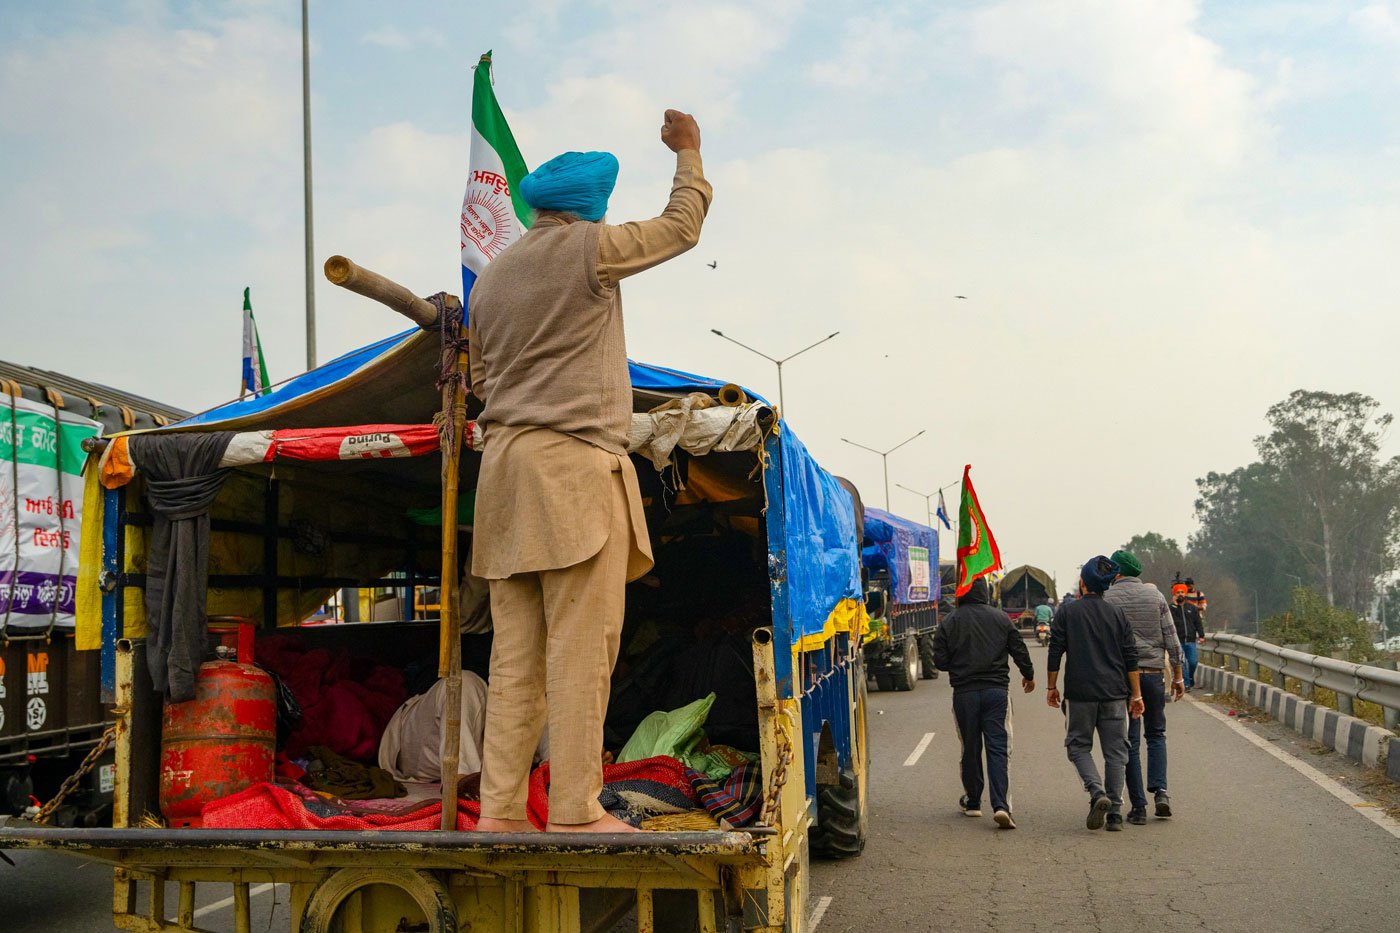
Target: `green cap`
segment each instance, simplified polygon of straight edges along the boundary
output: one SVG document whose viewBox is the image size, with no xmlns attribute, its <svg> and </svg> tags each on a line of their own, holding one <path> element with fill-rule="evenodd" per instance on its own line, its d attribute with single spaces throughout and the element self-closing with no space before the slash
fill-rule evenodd
<svg viewBox="0 0 1400 933">
<path fill-rule="evenodd" d="M 1138 577 L 1142 572 L 1142 566 L 1136 557 L 1130 552 L 1120 548 L 1112 554 L 1110 559 L 1119 565 L 1121 574 L 1125 576 Z"/>
</svg>

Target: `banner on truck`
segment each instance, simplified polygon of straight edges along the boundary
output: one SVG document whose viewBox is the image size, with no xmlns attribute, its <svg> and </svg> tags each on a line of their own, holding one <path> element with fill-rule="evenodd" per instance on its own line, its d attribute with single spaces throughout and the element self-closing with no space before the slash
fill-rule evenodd
<svg viewBox="0 0 1400 933">
<path fill-rule="evenodd" d="M 99 423 L 34 401 L 6 395 L 0 406 L 0 627 L 10 632 L 44 630 L 51 626 L 71 630 L 74 624 L 74 598 L 78 570 L 83 494 L 82 468 L 87 455 L 81 449 L 82 441 L 101 432 Z"/>
</svg>

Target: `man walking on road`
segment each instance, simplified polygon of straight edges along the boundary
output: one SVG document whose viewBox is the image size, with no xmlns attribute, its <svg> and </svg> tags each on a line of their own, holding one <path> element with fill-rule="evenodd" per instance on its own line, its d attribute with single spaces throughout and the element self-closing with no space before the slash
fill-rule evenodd
<svg viewBox="0 0 1400 933">
<path fill-rule="evenodd" d="M 1155 816 L 1168 819 L 1172 813 L 1167 788 L 1166 704 L 1168 692 L 1174 701 L 1184 694 L 1181 648 L 1166 600 L 1156 587 L 1140 580 L 1141 566 L 1133 554 L 1120 548 L 1110 559 L 1119 565 L 1120 573 L 1103 597 L 1106 602 L 1122 610 L 1131 625 L 1138 655 L 1138 668 L 1144 704 L 1143 717 L 1130 722 L 1128 735 L 1129 751 L 1126 780 L 1131 806 L 1127 820 L 1135 825 L 1145 825 L 1147 801 L 1143 783 L 1141 748 L 1145 734 L 1147 750 L 1147 790 L 1154 794 Z M 1164 668 L 1169 657 L 1172 680 L 1169 692 L 1165 686 Z"/>
<path fill-rule="evenodd" d="M 1203 620 L 1199 608 L 1187 598 L 1187 587 L 1183 584 L 1179 584 L 1173 588 L 1171 612 L 1178 639 L 1181 644 L 1184 660 L 1183 669 L 1185 690 L 1190 691 L 1194 685 L 1194 676 L 1198 662 L 1199 646 L 1204 640 Z"/>
<path fill-rule="evenodd" d="M 1035 688 L 1033 664 L 1025 642 L 1005 612 L 991 606 L 986 578 L 978 577 L 959 600 L 957 609 L 936 629 L 933 650 L 936 667 L 947 672 L 953 689 L 953 710 L 962 746 L 961 777 L 965 793 L 959 806 L 968 817 L 981 816 L 980 802 L 984 787 L 983 746 L 986 752 L 986 777 L 990 785 L 990 800 L 996 825 L 1003 829 L 1015 829 L 1009 792 L 1009 762 L 1012 734 L 1012 708 L 1009 693 L 1008 659 L 1013 657 L 1022 676 L 1022 691 L 1029 693 Z"/>
<path fill-rule="evenodd" d="M 1047 704 L 1065 711 L 1067 721 L 1066 750 L 1092 800 L 1085 826 L 1092 830 L 1107 826 L 1110 831 L 1122 831 L 1121 797 L 1128 752 L 1128 720 L 1142 715 L 1143 705 L 1138 673 L 1138 660 L 1131 627 L 1121 610 L 1101 598 L 1120 571 L 1118 565 L 1106 557 L 1097 556 L 1085 564 L 1081 572 L 1081 598 L 1061 607 L 1053 622 L 1047 660 Z M 1092 755 L 1094 736 L 1097 731 L 1105 766 L 1101 777 Z M 1057 682 L 1062 660 L 1067 660 L 1063 705 Z"/>
</svg>

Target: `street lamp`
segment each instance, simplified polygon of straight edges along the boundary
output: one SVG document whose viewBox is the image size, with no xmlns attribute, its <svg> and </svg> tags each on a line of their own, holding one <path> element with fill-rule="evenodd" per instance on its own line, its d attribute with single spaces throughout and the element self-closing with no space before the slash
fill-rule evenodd
<svg viewBox="0 0 1400 933">
<path fill-rule="evenodd" d="M 311 157 L 311 116 L 309 92 L 309 28 L 307 0 L 302 0 L 302 82 L 304 220 L 306 357 L 308 371 L 316 367 L 317 354 L 315 316 L 315 296 L 314 287 L 316 279 L 313 244 L 312 172 Z"/>
<path fill-rule="evenodd" d="M 885 508 L 888 512 L 889 506 L 889 484 L 887 459 L 890 454 L 925 433 L 926 429 L 921 430 L 895 446 L 883 451 L 860 444 L 843 437 L 842 441 L 881 456 L 884 468 Z"/>
<path fill-rule="evenodd" d="M 834 338 L 839 332 L 834 332 L 818 341 L 786 357 L 780 359 L 772 357 L 725 334 L 719 330 L 712 328 L 711 332 L 716 335 L 764 358 L 775 364 L 777 368 L 779 395 L 779 411 L 780 417 L 785 416 L 786 412 L 783 397 L 783 391 L 782 368 L 784 363 Z"/>
<path fill-rule="evenodd" d="M 941 490 L 936 490 L 932 493 L 923 493 L 905 485 L 896 483 L 898 487 L 915 494 L 924 498 L 926 503 L 926 511 L 928 526 L 937 530 L 934 521 L 931 503 L 933 497 L 938 495 Z"/>
</svg>

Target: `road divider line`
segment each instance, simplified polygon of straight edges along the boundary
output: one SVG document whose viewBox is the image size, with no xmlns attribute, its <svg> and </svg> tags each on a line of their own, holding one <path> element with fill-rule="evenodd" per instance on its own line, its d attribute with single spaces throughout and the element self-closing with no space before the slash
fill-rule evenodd
<svg viewBox="0 0 1400 933">
<path fill-rule="evenodd" d="M 1290 767 L 1346 804 L 1352 811 L 1369 820 L 1396 838 L 1400 838 L 1400 822 L 1392 818 L 1373 803 L 1364 799 L 1337 781 L 1239 723 L 1203 701 L 1195 701 L 1194 705 L 1210 716 L 1218 720 L 1250 742 Z"/>
<path fill-rule="evenodd" d="M 815 930 L 829 907 L 833 899 L 832 895 L 819 898 L 816 906 L 812 914 L 808 928 L 810 930 Z"/>
<path fill-rule="evenodd" d="M 228 908 L 234 904 L 235 897 L 231 896 L 219 901 L 197 908 L 192 915 L 197 918 Z M 276 883 L 263 883 L 249 888 L 249 898 L 261 895 L 277 887 Z"/>
<path fill-rule="evenodd" d="M 936 733 L 932 732 L 925 734 L 917 746 L 905 761 L 904 766 L 912 766 L 916 764 L 929 746 Z"/>
</svg>

